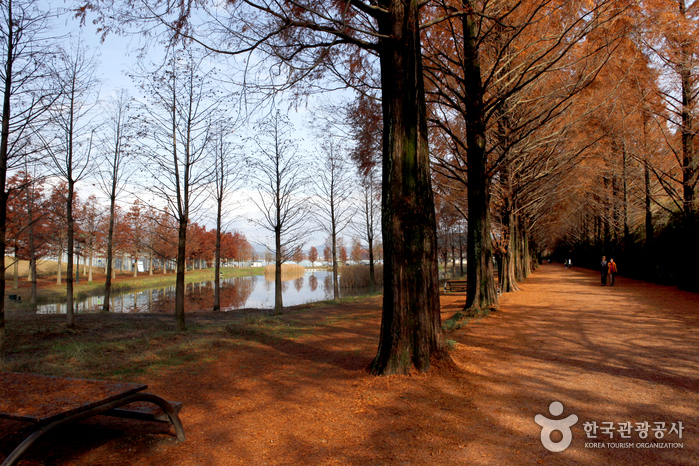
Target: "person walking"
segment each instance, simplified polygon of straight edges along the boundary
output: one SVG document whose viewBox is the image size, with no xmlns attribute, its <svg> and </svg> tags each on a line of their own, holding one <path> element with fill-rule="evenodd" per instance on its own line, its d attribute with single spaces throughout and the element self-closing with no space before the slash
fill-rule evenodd
<svg viewBox="0 0 699 466">
<path fill-rule="evenodd" d="M 612 257 L 609 261 L 608 264 L 608 273 L 610 282 L 610 286 L 614 286 L 616 273 L 617 273 L 617 266 Z"/>
<path fill-rule="evenodd" d="M 601 286 L 605 286 L 607 281 L 608 267 L 608 263 L 606 259 L 606 256 L 603 256 L 600 264 L 601 280 Z"/>
</svg>

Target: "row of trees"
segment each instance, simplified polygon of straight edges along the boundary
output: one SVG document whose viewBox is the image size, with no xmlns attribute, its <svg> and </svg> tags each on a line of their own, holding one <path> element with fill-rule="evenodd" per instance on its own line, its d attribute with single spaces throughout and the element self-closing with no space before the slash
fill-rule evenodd
<svg viewBox="0 0 699 466">
<path fill-rule="evenodd" d="M 624 22 L 635 33 L 624 35 L 613 61 L 607 65 L 606 71 L 586 93 L 587 102 L 602 102 L 583 119 L 589 135 L 598 142 L 585 152 L 586 157 L 572 169 L 566 178 L 567 187 L 559 202 L 551 205 L 555 209 L 563 209 L 566 216 L 549 222 L 558 241 L 548 244 L 558 258 L 572 257 L 578 264 L 595 264 L 602 254 L 613 256 L 624 274 L 678 285 L 684 289 L 699 290 L 696 262 L 699 258 L 698 202 L 696 194 L 699 160 L 696 137 L 697 96 L 699 44 L 696 37 L 698 12 L 696 3 L 680 0 L 669 2 L 642 1 L 625 11 Z"/>
<path fill-rule="evenodd" d="M 127 208 L 116 205 L 113 218 L 93 194 L 82 202 L 76 189 L 73 195 L 74 238 L 83 257 L 88 281 L 92 281 L 93 260 L 97 257 L 107 258 L 108 232 L 111 219 L 112 229 L 111 255 L 115 259 L 120 257 L 123 271 L 127 256 L 132 263 L 143 259 L 150 274 L 154 271 L 154 258 L 160 263 L 163 273 L 167 273 L 169 263 L 174 271 L 174 260 L 177 255 L 177 228 L 170 215 L 136 201 Z M 67 187 L 65 183 L 49 187 L 44 179 L 33 179 L 22 171 L 8 180 L 8 186 L 12 193 L 7 210 L 7 244 L 15 260 L 29 260 L 29 279 L 32 283 L 31 300 L 33 306 L 36 302 L 37 263 L 46 258 L 57 259 L 57 284 L 62 284 L 62 270 L 61 263 L 67 247 L 67 215 L 66 211 Z M 188 224 L 188 239 L 185 260 L 214 263 L 215 244 L 218 237 L 215 229 L 208 230 L 195 222 Z M 235 231 L 223 233 L 220 237 L 220 257 L 227 260 L 250 261 L 255 251 L 242 233 Z M 116 269 L 112 263 L 111 272 L 113 279 Z M 138 267 L 133 267 L 134 276 L 138 275 Z"/>
<path fill-rule="evenodd" d="M 694 3 L 621 0 L 579 1 L 540 0 L 488 2 L 440 0 L 318 1 L 273 2 L 250 0 L 207 9 L 207 3 L 130 0 L 110 2 L 87 1 L 78 12 L 98 11 L 107 31 L 122 31 L 129 26 L 172 43 L 167 65 L 140 78 L 154 101 L 144 125 L 151 149 L 149 166 L 158 187 L 142 187 L 165 201 L 179 224 L 179 259 L 184 257 L 188 216 L 204 187 L 206 143 L 218 129 L 215 116 L 230 94 L 206 97 L 205 75 L 189 72 L 195 57 L 175 44 L 197 44 L 220 56 L 244 56 L 246 97 L 254 90 L 269 95 L 280 89 L 292 89 L 299 99 L 338 84 L 355 88 L 360 96 L 347 113 L 357 161 L 365 180 L 380 177 L 380 182 L 366 183 L 366 192 L 381 192 L 380 218 L 385 262 L 384 299 L 380 342 L 372 370 L 382 374 L 428 369 L 432 358 L 445 356 L 440 323 L 437 264 L 439 247 L 434 195 L 467 225 L 466 260 L 469 285 L 466 308 L 477 309 L 498 305 L 492 259 L 498 258 L 501 291 L 513 291 L 533 267 L 536 250 L 555 247 L 568 234 L 579 234 L 582 227 L 611 239 L 612 219 L 630 218 L 630 138 L 611 137 L 627 126 L 631 136 L 659 134 L 666 151 L 655 156 L 653 139 L 638 153 L 652 189 L 654 182 L 662 191 L 649 196 L 651 221 L 659 208 L 678 215 L 682 242 L 696 254 L 696 160 L 694 138 L 696 63 Z M 334 238 L 344 226 L 340 183 L 319 184 L 314 196 L 305 191 L 300 175 L 307 171 L 272 118 L 257 149 L 269 170 L 256 172 L 265 227 L 274 232 L 277 263 L 296 250 L 309 231 L 305 206 L 316 200 L 327 210 L 322 226 Z M 322 173 L 334 174 L 332 143 L 323 149 L 329 163 Z M 184 329 L 183 314 L 178 311 L 178 327 Z M 640 90 L 635 94 L 622 94 L 624 88 Z"/>
</svg>

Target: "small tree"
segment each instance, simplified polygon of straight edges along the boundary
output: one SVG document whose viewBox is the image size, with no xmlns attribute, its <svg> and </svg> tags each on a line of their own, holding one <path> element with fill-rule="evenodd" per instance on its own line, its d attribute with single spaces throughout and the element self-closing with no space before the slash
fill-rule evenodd
<svg viewBox="0 0 699 466">
<path fill-rule="evenodd" d="M 73 207 L 73 201 L 76 184 L 88 174 L 92 162 L 91 158 L 94 129 L 90 120 L 90 115 L 96 102 L 97 80 L 95 76 L 97 65 L 96 58 L 88 56 L 84 45 L 80 40 L 73 50 L 63 52 L 55 72 L 61 91 L 61 97 L 58 103 L 51 111 L 52 124 L 55 128 L 55 135 L 50 139 L 44 139 L 46 149 L 54 163 L 54 168 L 59 176 L 65 180 L 67 188 L 66 205 L 67 239 L 67 278 L 66 324 L 69 329 L 75 326 L 73 302 L 73 265 L 75 222 Z"/>
<path fill-rule="evenodd" d="M 352 186 L 353 181 L 350 177 L 350 167 L 341 153 L 339 147 L 332 139 L 328 139 L 323 145 L 320 156 L 321 164 L 313 184 L 313 197 L 317 221 L 320 229 L 328 234 L 332 250 L 333 272 L 333 299 L 339 299 L 338 249 L 337 244 L 338 235 L 347 228 L 355 212 L 354 206 L 351 202 Z"/>
<path fill-rule="evenodd" d="M 187 234 L 191 215 L 198 211 L 205 199 L 204 191 L 211 178 L 211 164 L 207 162 L 207 147 L 211 141 L 210 137 L 212 126 L 218 118 L 218 105 L 210 73 L 203 70 L 203 58 L 186 49 L 171 50 L 164 66 L 154 71 L 145 71 L 141 81 L 153 102 L 146 108 L 148 116 L 148 137 L 151 141 L 150 148 L 145 154 L 143 167 L 150 176 L 144 188 L 155 196 L 167 206 L 166 212 L 172 216 L 177 225 L 178 236 L 177 245 L 177 268 L 175 308 L 176 329 L 181 332 L 186 330 L 184 310 Z"/>
<path fill-rule="evenodd" d="M 308 254 L 308 260 L 314 265 L 318 258 L 318 252 L 316 247 L 311 247 Z"/>
<path fill-rule="evenodd" d="M 113 97 L 109 100 L 105 109 L 105 119 L 100 129 L 99 138 L 99 151 L 97 169 L 97 179 L 99 187 L 109 200 L 109 209 L 108 226 L 106 234 L 106 262 L 105 297 L 103 305 L 103 311 L 109 311 L 111 296 L 111 283 L 114 272 L 114 236 L 116 201 L 125 188 L 125 182 L 130 176 L 133 171 L 133 164 L 129 165 L 130 147 L 131 141 L 135 139 L 134 102 L 129 96 L 126 90 L 120 88 Z"/>
<path fill-rule="evenodd" d="M 290 136 L 293 132 L 293 127 L 287 118 L 277 111 L 269 118 L 261 122 L 256 129 L 258 135 L 254 140 L 258 157 L 253 163 L 252 178 L 256 181 L 257 197 L 252 200 L 262 214 L 262 219 L 254 222 L 274 234 L 275 288 L 275 301 L 274 312 L 279 314 L 283 310 L 281 267 L 303 243 L 309 232 L 308 225 L 307 199 L 302 195 L 307 183 L 305 162 Z"/>
</svg>

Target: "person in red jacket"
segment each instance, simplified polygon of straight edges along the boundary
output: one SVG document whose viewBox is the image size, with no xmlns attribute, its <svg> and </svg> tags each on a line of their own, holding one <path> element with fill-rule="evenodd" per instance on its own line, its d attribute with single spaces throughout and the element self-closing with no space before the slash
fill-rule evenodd
<svg viewBox="0 0 699 466">
<path fill-rule="evenodd" d="M 615 282 L 615 278 L 617 271 L 617 266 L 612 257 L 609 261 L 608 264 L 608 273 L 610 282 L 610 286 L 613 286 Z"/>
</svg>

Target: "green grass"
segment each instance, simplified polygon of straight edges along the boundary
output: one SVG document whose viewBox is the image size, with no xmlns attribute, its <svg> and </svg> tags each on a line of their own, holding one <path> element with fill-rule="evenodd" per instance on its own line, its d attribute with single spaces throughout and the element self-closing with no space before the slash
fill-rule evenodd
<svg viewBox="0 0 699 466">
<path fill-rule="evenodd" d="M 492 309 L 477 309 L 473 308 L 466 311 L 458 311 L 450 318 L 443 322 L 442 327 L 444 331 L 451 331 L 463 328 L 470 322 L 473 320 L 478 320 L 489 315 Z"/>
<path fill-rule="evenodd" d="M 104 314 L 80 314 L 75 330 L 65 329 L 65 315 L 44 315 L 28 314 L 12 316 L 7 320 L 7 357 L 2 369 L 5 370 L 84 378 L 111 379 L 132 378 L 185 365 L 191 366 L 191 370 L 197 370 L 200 364 L 215 360 L 221 352 L 253 343 L 275 343 L 287 340 L 294 340 L 315 334 L 320 329 L 342 321 L 355 319 L 356 315 L 347 315 L 335 313 L 319 319 L 317 313 L 309 316 L 306 311 L 338 304 L 331 301 L 327 304 L 317 303 L 285 309 L 284 315 L 272 316 L 259 315 L 243 317 L 225 313 L 216 313 L 187 320 L 187 332 L 176 333 L 172 315 Z M 343 298 L 343 302 L 357 302 L 363 298 Z"/>
</svg>

